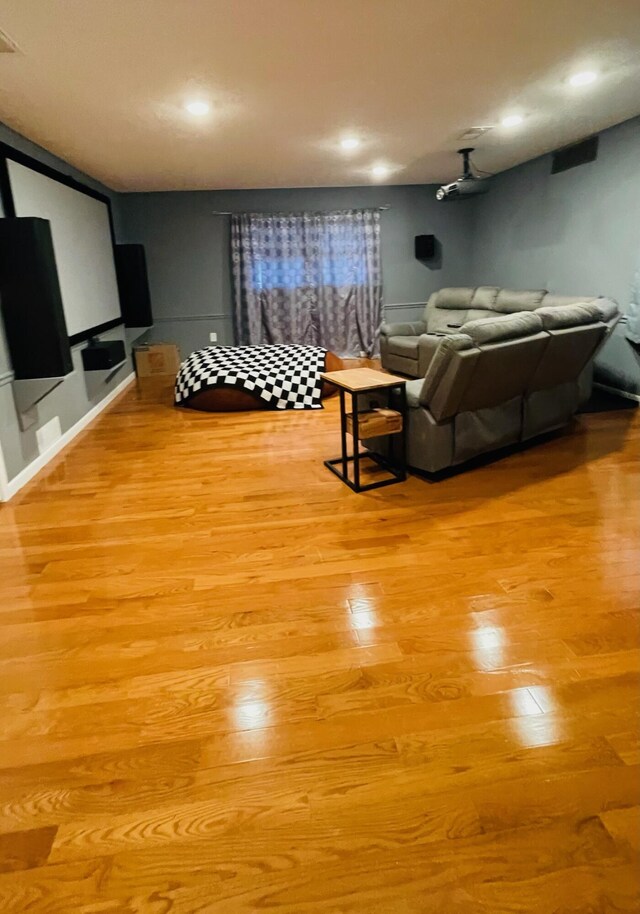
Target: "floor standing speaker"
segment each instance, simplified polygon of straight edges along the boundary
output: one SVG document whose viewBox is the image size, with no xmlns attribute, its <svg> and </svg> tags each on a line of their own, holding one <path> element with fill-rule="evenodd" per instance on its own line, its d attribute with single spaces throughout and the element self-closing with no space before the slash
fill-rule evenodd
<svg viewBox="0 0 640 914">
<path fill-rule="evenodd" d="M 73 370 L 69 340 L 64 314 L 49 220 L 32 217 L 0 218 L 0 299 L 11 363 L 16 380 L 63 377 Z"/>
<path fill-rule="evenodd" d="M 115 246 L 115 262 L 122 316 L 126 327 L 150 327 L 153 323 L 152 311 L 148 280 L 145 250 L 143 244 L 123 244 Z"/>
</svg>

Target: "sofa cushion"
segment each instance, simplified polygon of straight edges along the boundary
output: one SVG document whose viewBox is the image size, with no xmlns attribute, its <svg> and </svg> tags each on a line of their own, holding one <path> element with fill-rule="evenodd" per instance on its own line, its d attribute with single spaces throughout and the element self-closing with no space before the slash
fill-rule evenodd
<svg viewBox="0 0 640 914">
<path fill-rule="evenodd" d="M 463 328 L 463 332 L 469 336 L 476 344 L 482 344 L 491 343 L 528 336 L 539 332 L 542 328 L 542 322 L 536 313 L 526 311 L 518 314 L 499 315 L 466 323 Z"/>
<path fill-rule="evenodd" d="M 474 309 L 488 310 L 492 310 L 500 291 L 499 287 L 485 286 L 481 286 L 475 289 L 471 302 L 470 307 Z"/>
<path fill-rule="evenodd" d="M 435 307 L 439 309 L 467 310 L 470 306 L 475 289 L 466 287 L 451 287 L 442 289 L 438 292 Z"/>
<path fill-rule="evenodd" d="M 581 303 L 577 304 L 558 305 L 553 307 L 543 307 L 536 310 L 535 314 L 541 319 L 544 329 L 548 331 L 558 329 L 594 323 L 600 321 L 600 312 L 594 304 Z"/>
<path fill-rule="evenodd" d="M 418 359 L 418 336 L 392 336 L 388 338 L 388 351 L 392 354 L 408 358 Z"/>
<path fill-rule="evenodd" d="M 487 318 L 495 317 L 498 313 L 489 309 L 470 308 L 464 316 L 464 323 Z"/>
<path fill-rule="evenodd" d="M 543 299 L 546 294 L 546 290 L 522 290 L 501 289 L 498 294 L 492 309 L 501 313 L 510 314 L 523 311 L 531 311 L 539 307 Z"/>
<path fill-rule="evenodd" d="M 459 332 L 459 329 L 467 318 L 467 311 L 459 309 L 448 309 L 434 308 L 431 312 L 428 323 L 428 333 L 442 333 L 449 334 Z"/>
<path fill-rule="evenodd" d="M 606 323 L 618 316 L 620 312 L 617 303 L 612 300 L 604 298 L 599 298 L 592 301 L 597 308 L 600 314 L 600 319 Z"/>
</svg>

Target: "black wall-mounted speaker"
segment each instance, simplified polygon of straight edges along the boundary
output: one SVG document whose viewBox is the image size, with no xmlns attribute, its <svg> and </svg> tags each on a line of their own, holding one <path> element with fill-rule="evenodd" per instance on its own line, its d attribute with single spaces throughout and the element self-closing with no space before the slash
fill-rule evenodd
<svg viewBox="0 0 640 914">
<path fill-rule="evenodd" d="M 143 244 L 124 244 L 115 246 L 115 257 L 116 271 L 122 316 L 126 327 L 150 327 L 153 323 L 152 311 L 148 280 L 145 250 Z"/>
<path fill-rule="evenodd" d="M 90 341 L 88 346 L 82 350 L 82 358 L 85 371 L 101 370 L 108 370 L 124 362 L 126 355 L 124 342 L 122 340 L 102 341 Z"/>
<path fill-rule="evenodd" d="M 61 377 L 70 373 L 73 368 L 49 220 L 34 217 L 0 218 L 0 301 L 12 366 L 16 380 Z"/>
<path fill-rule="evenodd" d="M 415 237 L 415 258 L 421 260 L 429 260 L 435 257 L 436 249 L 436 240 L 434 235 L 419 235 Z"/>
<path fill-rule="evenodd" d="M 561 149 L 553 153 L 551 172 L 553 174 L 561 172 L 577 166 L 591 162 L 597 158 L 599 136 L 595 135 L 584 140 Z"/>
</svg>

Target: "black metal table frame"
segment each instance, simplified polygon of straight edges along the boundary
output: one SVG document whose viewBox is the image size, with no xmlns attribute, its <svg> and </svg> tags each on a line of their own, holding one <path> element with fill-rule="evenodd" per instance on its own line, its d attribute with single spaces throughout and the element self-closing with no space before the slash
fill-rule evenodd
<svg viewBox="0 0 640 914">
<path fill-rule="evenodd" d="M 376 386 L 350 391 L 351 395 L 353 432 L 353 455 L 347 455 L 347 415 L 345 407 L 345 388 L 339 387 L 341 431 L 341 457 L 324 461 L 324 465 L 355 492 L 359 493 L 401 482 L 406 480 L 406 382 L 402 381 L 396 384 L 383 387 Z M 399 395 L 399 411 L 402 417 L 402 431 L 387 436 L 390 440 L 390 460 L 385 459 L 382 455 L 369 451 L 360 452 L 360 447 L 358 423 L 358 395 L 387 391 L 389 404 L 397 391 Z M 391 478 L 360 485 L 360 459 L 371 459 L 391 474 Z M 349 478 L 348 466 L 352 462 L 354 468 L 353 481 Z M 394 455 L 396 438 L 399 443 L 399 455 Z"/>
</svg>

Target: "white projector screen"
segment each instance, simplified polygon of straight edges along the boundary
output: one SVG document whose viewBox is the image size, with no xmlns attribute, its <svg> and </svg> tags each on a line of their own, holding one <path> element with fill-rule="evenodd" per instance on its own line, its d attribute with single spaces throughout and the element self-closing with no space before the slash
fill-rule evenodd
<svg viewBox="0 0 640 914">
<path fill-rule="evenodd" d="M 116 277 L 108 206 L 105 202 L 8 158 L 7 166 L 16 217 L 39 217 L 50 221 L 56 263 L 68 336 L 72 338 L 86 338 L 90 331 L 105 324 L 122 321 Z"/>
</svg>

